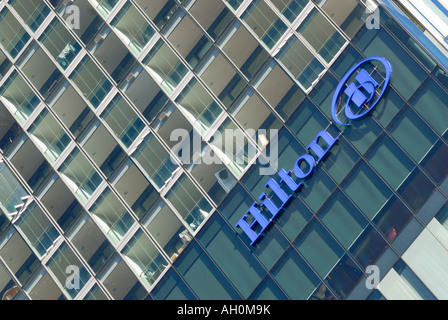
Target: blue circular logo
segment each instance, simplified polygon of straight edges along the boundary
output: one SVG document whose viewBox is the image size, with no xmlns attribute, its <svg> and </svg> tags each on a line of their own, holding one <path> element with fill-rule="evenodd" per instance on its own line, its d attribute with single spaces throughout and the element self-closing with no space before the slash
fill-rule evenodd
<svg viewBox="0 0 448 320">
<path fill-rule="evenodd" d="M 359 119 L 370 113 L 379 103 L 389 86 L 392 75 L 392 67 L 388 60 L 381 57 L 371 57 L 362 61 L 352 68 L 342 79 L 337 88 L 333 97 L 331 109 L 333 119 L 338 124 L 344 126 L 348 126 L 351 124 L 343 124 L 338 118 L 338 112 L 339 100 L 343 92 L 348 96 L 347 102 L 345 104 L 345 114 L 348 119 L 355 120 Z M 385 78 L 381 92 L 378 96 L 376 90 L 381 86 L 366 70 L 360 67 L 372 61 L 377 61 L 382 63 L 385 68 Z M 355 74 L 355 73 L 359 69 L 360 69 L 355 78 L 359 84 L 349 83 L 345 89 L 346 82 Z M 352 106 L 358 108 L 357 112 L 352 112 Z"/>
</svg>

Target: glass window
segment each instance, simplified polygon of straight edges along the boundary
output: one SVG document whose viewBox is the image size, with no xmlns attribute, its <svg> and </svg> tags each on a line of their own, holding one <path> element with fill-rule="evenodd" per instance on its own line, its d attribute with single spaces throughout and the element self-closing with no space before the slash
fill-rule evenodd
<svg viewBox="0 0 448 320">
<path fill-rule="evenodd" d="M 78 64 L 76 68 L 70 76 L 70 78 L 79 89 L 87 100 L 91 103 L 93 107 L 97 108 L 105 97 L 112 87 L 112 85 L 104 75 L 95 63 L 87 56 L 85 56 L 82 61 Z"/>
<path fill-rule="evenodd" d="M 226 59 L 223 54 L 219 53 L 216 49 L 209 58 L 206 58 L 204 62 L 207 66 L 198 73 L 200 77 L 212 92 L 216 95 L 226 108 L 229 108 L 246 86 L 247 82 L 239 75 L 235 69 Z M 216 77 L 217 73 L 221 76 Z"/>
<path fill-rule="evenodd" d="M 289 297 L 290 299 L 297 300 L 305 300 L 309 298 L 321 282 L 320 282 L 318 277 L 314 274 L 310 268 L 297 253 L 296 251 L 290 248 L 281 258 L 271 272 L 275 279 L 280 285 Z"/>
<path fill-rule="evenodd" d="M 33 204 L 24 211 L 17 222 L 18 227 L 28 239 L 29 243 L 36 251 L 42 257 L 53 244 L 60 235 L 59 233 L 44 213 L 36 204 Z"/>
<path fill-rule="evenodd" d="M 112 191 L 108 187 L 98 198 L 89 210 L 91 212 L 94 219 L 98 225 L 109 238 L 114 245 L 118 244 L 123 237 L 135 221 Z"/>
<path fill-rule="evenodd" d="M 185 75 L 187 74 L 188 70 L 176 55 L 168 46 L 168 45 L 160 39 L 153 47 L 143 62 L 146 65 L 149 72 L 153 77 L 166 91 L 169 95 L 177 87 Z"/>
<path fill-rule="evenodd" d="M 388 246 L 387 243 L 373 227 L 369 225 L 359 237 L 350 249 L 349 251 L 362 267 L 366 268 L 370 265 L 374 264 Z"/>
<path fill-rule="evenodd" d="M 199 299 L 218 300 L 240 300 L 241 296 L 237 293 L 231 284 L 218 269 L 215 263 L 213 263 L 205 252 L 200 247 L 197 243 L 193 242 L 186 249 L 184 254 L 180 256 L 174 265 L 185 281 Z"/>
<path fill-rule="evenodd" d="M 110 104 L 106 108 L 101 116 L 112 130 L 120 141 L 128 148 L 133 143 L 144 127 L 144 123 L 120 95 L 116 95 Z"/>
<path fill-rule="evenodd" d="M 250 90 L 242 95 L 240 100 L 235 104 L 231 111 L 237 122 L 250 134 L 256 132 L 253 138 L 259 145 L 265 147 L 274 136 L 273 132 L 281 127 L 281 123 L 278 119 L 254 91 Z M 267 141 L 262 142 L 260 138 L 261 132 L 262 130 L 266 130 L 266 134 L 264 136 Z M 257 113 L 257 117 L 252 116 Z"/>
<path fill-rule="evenodd" d="M 317 212 L 323 204 L 329 198 L 336 187 L 335 183 L 331 179 L 325 171 L 319 166 L 318 166 L 313 175 L 309 180 L 303 180 L 304 186 L 302 190 L 299 194 L 299 197 L 303 199 L 306 204 L 315 212 Z"/>
<path fill-rule="evenodd" d="M 316 85 L 309 94 L 309 98 L 314 102 L 327 117 L 328 119 L 332 119 L 331 109 L 331 105 L 334 94 L 335 89 L 338 85 L 339 81 L 330 73 L 328 71 Z M 344 74 L 350 69 L 346 69 Z"/>
<path fill-rule="evenodd" d="M 408 208 L 395 196 L 392 196 L 389 200 L 377 215 L 373 221 L 376 225 L 383 233 L 389 242 L 393 241 L 411 219 L 412 215 Z"/>
<path fill-rule="evenodd" d="M 135 2 L 154 23 L 159 29 L 163 29 L 165 25 L 166 25 L 171 21 L 170 19 L 175 15 L 176 11 L 179 7 L 175 0 L 168 0 L 164 1 L 156 0 L 136 0 Z"/>
<path fill-rule="evenodd" d="M 265 49 L 259 43 L 253 35 L 247 30 L 245 26 L 239 23 L 235 23 L 225 35 L 221 41 L 219 41 L 219 45 L 226 54 L 248 79 L 252 79 L 269 58 L 269 55 Z"/>
<path fill-rule="evenodd" d="M 9 3 L 21 17 L 24 21 L 30 28 L 31 30 L 35 32 L 39 26 L 50 12 L 50 10 L 47 5 L 43 2 L 38 0 L 15 0 L 9 2 Z"/>
<path fill-rule="evenodd" d="M 29 86 L 18 72 L 14 71 L 9 78 L 8 78 L 0 89 L 0 100 L 3 104 L 16 119 L 19 124 L 24 124 L 25 122 L 36 108 L 40 102 L 39 98 L 35 95 Z"/>
<path fill-rule="evenodd" d="M 104 16 L 102 17 L 107 17 L 119 0 L 95 0 L 96 4 L 92 6 L 96 6 L 97 10 Z"/>
<path fill-rule="evenodd" d="M 297 32 L 305 38 L 305 39 L 324 60 L 328 63 L 330 63 L 338 52 L 339 52 L 346 41 L 342 36 L 324 16 L 318 10 L 314 8 L 308 15 L 298 28 Z"/>
<path fill-rule="evenodd" d="M 227 118 L 217 130 L 213 134 L 208 142 L 210 147 L 217 156 L 232 172 L 236 177 L 240 176 L 248 166 L 256 157 L 258 152 L 256 148 L 239 127 L 234 122 Z"/>
<path fill-rule="evenodd" d="M 155 299 L 160 300 L 196 300 L 197 298 L 191 291 L 172 267 L 161 279 L 151 292 Z"/>
<path fill-rule="evenodd" d="M 200 82 L 195 79 L 192 79 L 176 99 L 176 102 L 179 109 L 195 128 L 202 134 L 208 131 L 214 122 L 223 111 L 221 107 L 217 104 L 209 93 L 205 89 Z"/>
<path fill-rule="evenodd" d="M 325 277 L 337 264 L 343 255 L 343 250 L 317 220 L 314 220 L 310 222 L 302 233 L 294 243 L 294 244 L 307 262 L 312 266 L 321 277 Z"/>
<path fill-rule="evenodd" d="M 80 201 L 81 203 L 85 203 L 90 197 L 102 181 L 101 178 L 93 167 L 79 150 L 75 149 L 67 158 L 58 170 L 61 174 L 68 187 L 73 191 Z"/>
<path fill-rule="evenodd" d="M 422 85 L 409 102 L 410 105 L 414 107 L 417 112 L 424 118 L 433 129 L 441 135 L 443 135 L 448 127 L 448 113 L 446 107 L 446 101 L 448 101 L 448 93 L 443 90 L 433 79 L 429 77 Z"/>
<path fill-rule="evenodd" d="M 84 296 L 83 300 L 108 300 L 107 296 L 105 294 L 96 283 L 89 292 Z"/>
<path fill-rule="evenodd" d="M 351 126 L 343 127 L 343 135 L 349 143 L 353 145 L 357 149 L 360 154 L 365 154 L 366 152 L 378 138 L 382 132 L 382 128 L 374 121 L 369 117 L 356 121 L 352 121 Z"/>
<path fill-rule="evenodd" d="M 327 172 L 337 183 L 341 183 L 359 160 L 359 155 L 355 150 L 347 141 L 344 137 L 339 137 L 339 141 L 333 146 L 331 150 L 327 155 L 324 161 L 320 164 Z M 329 132 L 334 138 L 337 135 Z"/>
<path fill-rule="evenodd" d="M 309 208 L 301 201 L 298 199 L 292 201 L 290 205 L 286 208 L 276 220 L 276 224 L 290 241 L 294 241 L 297 237 L 304 229 L 308 222 L 312 219 L 313 215 Z"/>
<path fill-rule="evenodd" d="M 167 181 L 177 172 L 178 166 L 173 160 L 167 151 L 163 147 L 158 140 L 151 135 L 149 135 L 132 156 L 132 157 L 141 168 L 145 174 L 150 180 L 159 190 L 163 188 Z"/>
<path fill-rule="evenodd" d="M 292 23 L 302 11 L 304 9 L 308 2 L 307 0 L 271 0 L 272 4 L 276 7 L 289 22 Z"/>
<path fill-rule="evenodd" d="M 401 146 L 416 162 L 420 162 L 420 161 L 437 141 L 437 136 L 418 116 L 411 108 L 407 108 L 405 107 L 391 123 L 387 129 L 391 134 L 392 136 Z"/>
<path fill-rule="evenodd" d="M 278 135 L 278 169 L 282 168 L 285 170 L 291 170 L 293 169 L 298 158 L 307 153 L 304 147 L 297 140 L 290 132 L 285 126 L 280 131 Z M 313 140 L 309 140 L 308 144 L 309 143 Z"/>
<path fill-rule="evenodd" d="M 448 148 L 440 139 L 428 153 L 420 163 L 424 169 L 432 178 L 437 184 L 441 184 L 445 179 L 448 174 L 448 168 L 446 164 L 448 160 Z"/>
<path fill-rule="evenodd" d="M 14 59 L 16 58 L 18 54 L 24 47 L 30 38 L 30 36 L 20 24 L 13 15 L 7 8 L 3 8 L 2 12 L 0 12 L 0 44 L 10 56 Z"/>
<path fill-rule="evenodd" d="M 422 206 L 426 201 L 432 192 L 435 188 L 435 185 L 428 179 L 424 173 L 417 168 L 416 167 L 402 184 L 398 190 L 398 192 L 416 213 Z"/>
<path fill-rule="evenodd" d="M 368 152 L 367 151 L 366 157 L 372 166 L 395 191 L 398 188 L 414 167 L 415 165 L 391 139 L 386 134 L 382 134 Z"/>
<path fill-rule="evenodd" d="M 381 19 L 382 26 L 389 30 L 392 35 L 399 41 L 401 45 L 407 49 L 413 57 L 423 65 L 428 72 L 431 72 L 437 65 L 434 61 L 423 49 L 394 19 L 384 9 L 381 13 L 382 14 Z"/>
<path fill-rule="evenodd" d="M 372 112 L 372 114 L 385 129 L 390 123 L 405 104 L 405 102 L 399 95 L 394 88 L 390 88 L 386 92 L 382 99 Z"/>
<path fill-rule="evenodd" d="M 334 291 L 337 298 L 341 299 L 346 299 L 347 297 L 355 287 L 359 283 L 361 282 L 363 277 L 363 273 L 356 265 L 350 257 L 346 254 L 339 262 L 328 276 L 326 277 L 326 281 Z M 329 296 L 328 300 L 334 299 L 334 296 Z"/>
<path fill-rule="evenodd" d="M 251 2 L 249 6 L 240 18 L 246 22 L 249 27 L 256 33 L 259 38 L 268 48 L 272 48 L 277 42 L 286 30 L 288 28 L 268 5 L 262 0 L 256 0 Z"/>
<path fill-rule="evenodd" d="M 182 220 L 161 200 L 151 211 L 144 223 L 145 227 L 149 231 L 151 235 L 164 250 L 173 262 L 176 260 L 190 242 L 192 240 L 192 236 L 182 222 Z"/>
<path fill-rule="evenodd" d="M 195 231 L 206 217 L 211 213 L 212 207 L 200 191 L 184 173 L 175 183 L 168 192 L 166 196 L 167 201 L 169 201 L 193 231 Z"/>
<path fill-rule="evenodd" d="M 27 193 L 23 186 L 19 183 L 17 179 L 2 160 L 0 163 L 0 205 L 1 209 L 4 214 L 11 214 L 17 211 L 15 206 L 24 202 L 20 199 L 28 194 Z"/>
<path fill-rule="evenodd" d="M 39 42 L 41 42 L 49 52 L 54 59 L 56 60 L 63 69 L 66 69 L 80 51 L 81 47 L 79 44 L 62 24 L 58 19 L 54 19 L 47 28 L 39 38 Z"/>
<path fill-rule="evenodd" d="M 234 232 L 228 226 L 216 213 L 207 224 L 206 228 L 202 229 L 197 238 L 215 262 L 222 270 L 244 298 L 247 298 L 259 283 L 264 276 L 265 272 L 259 263 L 243 243 L 234 236 Z"/>
<path fill-rule="evenodd" d="M 308 90 L 319 77 L 325 69 L 324 67 L 309 49 L 295 36 L 291 36 L 280 50 L 276 57 L 292 75 L 295 80 L 297 80 L 304 90 Z"/>
<path fill-rule="evenodd" d="M 269 65 L 261 76 L 260 75 L 261 80 L 254 84 L 258 91 L 263 97 L 278 113 L 286 121 L 305 97 L 305 95 L 298 85 L 296 84 L 280 66 L 278 63 L 274 62 Z"/>
<path fill-rule="evenodd" d="M 197 22 L 201 25 L 204 30 L 206 30 L 211 37 L 216 40 L 234 18 L 234 14 L 228 9 L 222 1 L 218 0 L 209 0 L 207 1 L 196 1 L 189 9 L 189 11 Z"/>
<path fill-rule="evenodd" d="M 173 26 L 168 29 L 166 37 L 173 47 L 187 62 L 192 68 L 196 68 L 212 47 L 212 43 L 204 33 L 190 17 L 183 12 L 179 12 L 173 22 Z"/>
<path fill-rule="evenodd" d="M 348 176 L 341 186 L 345 190 L 347 194 L 360 209 L 369 219 L 373 218 L 391 195 L 391 191 L 385 184 L 363 160 L 361 160 Z"/>
<path fill-rule="evenodd" d="M 283 292 L 270 276 L 268 275 L 254 291 L 248 299 L 249 300 L 286 300 L 288 299 L 284 292 Z"/>
<path fill-rule="evenodd" d="M 366 11 L 365 7 L 360 3 L 356 0 L 344 0 L 343 5 L 341 5 L 341 0 L 318 0 L 317 3 L 328 16 L 345 32 L 348 37 L 353 38 L 357 31 L 362 28 L 366 24 L 363 20 L 363 16 Z"/>
<path fill-rule="evenodd" d="M 71 140 L 53 116 L 45 109 L 32 124 L 28 130 L 32 138 L 35 142 L 38 148 L 46 155 L 50 162 L 54 163 L 65 149 Z"/>
<path fill-rule="evenodd" d="M 325 130 L 330 124 L 329 122 L 321 112 L 310 100 L 306 99 L 297 109 L 293 116 L 288 120 L 287 125 L 293 132 L 302 143 L 303 145 L 308 146 L 311 142 L 315 140 L 317 135 L 321 130 Z"/>
<path fill-rule="evenodd" d="M 346 196 L 345 196 L 339 191 L 334 192 L 330 199 L 325 204 L 318 213 L 318 216 L 323 223 L 341 244 L 343 246 L 347 249 L 349 248 L 367 226 L 368 222 L 355 207 Z"/>
<path fill-rule="evenodd" d="M 114 18 L 111 23 L 114 29 L 122 40 L 124 44 L 128 46 L 131 51 L 136 55 L 138 55 L 153 36 L 155 32 L 140 13 L 130 2 L 126 2 L 119 12 Z"/>
<path fill-rule="evenodd" d="M 142 230 L 138 230 L 128 242 L 122 251 L 124 258 L 139 279 L 149 288 L 161 274 L 168 264 L 161 254 L 146 234 L 144 234 Z"/>
</svg>

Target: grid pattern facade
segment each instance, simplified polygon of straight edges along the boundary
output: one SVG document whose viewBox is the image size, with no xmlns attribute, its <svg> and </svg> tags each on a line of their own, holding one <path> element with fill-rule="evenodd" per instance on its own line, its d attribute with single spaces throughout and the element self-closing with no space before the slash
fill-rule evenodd
<svg viewBox="0 0 448 320">
<path fill-rule="evenodd" d="M 399 23 L 381 1 L 379 28 L 366 28 L 366 23 L 379 3 L 375 1 L 341 0 L 2 0 L 0 4 L 0 295 L 16 299 L 382 299 L 404 298 L 448 299 L 448 189 L 447 174 L 448 76 L 440 61 Z M 258 244 L 252 247 L 248 238 L 235 224 L 264 191 L 273 202 L 279 200 L 264 187 L 272 176 L 259 175 L 260 168 L 291 168 L 320 130 L 326 130 L 339 140 L 326 158 Z M 334 124 L 330 108 L 334 90 L 349 68 L 371 55 L 388 58 L 394 70 L 390 89 L 371 115 L 346 127 Z M 374 291 L 365 286 L 370 264 L 380 267 L 382 286 Z M 171 135 L 176 128 L 196 137 L 187 148 L 180 148 L 179 138 Z M 221 152 L 229 129 L 235 134 L 231 159 Z M 365 69 L 381 84 L 384 76 L 373 63 Z M 278 161 L 265 155 L 274 140 L 278 142 Z M 222 162 L 210 164 L 195 160 L 211 153 Z M 67 280 L 76 266 L 79 285 L 72 287 Z M 250 135 L 251 129 L 264 135 Z"/>
</svg>

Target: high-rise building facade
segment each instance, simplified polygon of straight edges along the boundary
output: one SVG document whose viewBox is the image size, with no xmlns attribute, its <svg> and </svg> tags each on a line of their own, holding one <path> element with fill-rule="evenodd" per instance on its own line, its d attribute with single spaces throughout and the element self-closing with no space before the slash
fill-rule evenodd
<svg viewBox="0 0 448 320">
<path fill-rule="evenodd" d="M 1 0 L 0 9 L 0 292 L 3 299 L 214 299 L 225 300 L 386 299 L 448 299 L 448 61 L 442 40 L 413 20 L 407 1 L 371 0 Z M 424 1 L 435 8 L 442 21 L 445 1 Z"/>
</svg>

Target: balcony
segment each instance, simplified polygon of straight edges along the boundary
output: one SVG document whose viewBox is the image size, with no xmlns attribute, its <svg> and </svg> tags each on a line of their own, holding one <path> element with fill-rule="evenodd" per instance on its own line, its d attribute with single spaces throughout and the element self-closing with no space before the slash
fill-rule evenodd
<svg viewBox="0 0 448 320">
<path fill-rule="evenodd" d="M 167 201 L 170 202 L 177 212 L 191 229 L 194 232 L 211 213 L 213 208 L 207 200 L 189 178 L 184 173 L 174 184 L 168 192 L 166 196 Z"/>
<path fill-rule="evenodd" d="M 194 69 L 201 61 L 212 46 L 212 43 L 204 36 L 202 32 L 189 17 L 185 15 L 181 18 L 180 16 L 173 20 L 173 26 L 170 26 L 168 34 L 166 36 L 168 40 L 177 51 L 189 64 Z"/>
<path fill-rule="evenodd" d="M 166 43 L 161 40 L 159 40 L 149 53 L 148 56 L 142 61 L 146 65 L 148 71 L 156 81 L 160 84 L 167 94 L 171 94 L 179 84 L 187 73 L 188 70 Z"/>
<path fill-rule="evenodd" d="M 47 49 L 50 54 L 58 63 L 63 69 L 67 68 L 81 50 L 81 46 L 79 44 L 69 32 L 62 24 L 59 20 L 55 18 L 39 38 L 38 41 Z"/>
<path fill-rule="evenodd" d="M 168 264 L 147 235 L 143 233 L 140 229 L 129 241 L 122 251 L 125 260 L 136 275 L 146 286 L 149 290 L 150 287 L 161 274 Z"/>
<path fill-rule="evenodd" d="M 84 205 L 101 183 L 102 179 L 90 163 L 78 149 L 74 149 L 71 153 L 60 167 L 58 170 L 66 184 L 77 197 L 80 202 Z"/>
<path fill-rule="evenodd" d="M 174 262 L 192 239 L 192 236 L 180 219 L 163 201 L 160 201 L 151 212 L 144 223 L 147 230 L 168 255 L 171 259 L 172 262 Z"/>
<path fill-rule="evenodd" d="M 119 178 L 113 184 L 114 187 L 128 206 L 132 208 L 135 214 L 140 218 L 147 212 L 159 196 L 158 192 L 154 188 L 136 166 L 132 162 L 128 162 L 118 174 Z"/>
<path fill-rule="evenodd" d="M 235 23 L 229 30 L 220 42 L 220 47 L 232 61 L 244 74 L 248 79 L 252 79 L 268 59 L 269 55 L 265 50 L 245 27 L 239 23 Z"/>
<path fill-rule="evenodd" d="M 135 285 L 138 285 L 138 280 L 134 274 L 124 260 L 120 259 L 119 257 L 115 257 L 114 261 L 108 265 L 108 269 L 104 271 L 101 280 L 100 280 L 104 286 L 111 295 L 114 300 L 122 300 L 126 299 L 127 295 L 131 292 Z"/>
<path fill-rule="evenodd" d="M 117 245 L 135 221 L 111 190 L 107 188 L 99 197 L 89 210 L 91 212 L 94 219 L 98 225 L 108 237 L 112 244 Z"/>
<path fill-rule="evenodd" d="M 65 297 L 53 279 L 48 272 L 47 272 L 42 268 L 33 280 L 33 286 L 30 286 L 29 292 L 27 292 L 31 299 L 36 300 L 57 300 Z"/>
<path fill-rule="evenodd" d="M 59 119 L 70 131 L 74 135 L 75 139 L 81 136 L 81 134 L 89 124 L 95 117 L 93 113 L 87 105 L 74 89 L 67 81 L 60 88 L 56 89 L 55 95 L 55 99 L 49 102 L 50 108 L 55 112 Z"/>
<path fill-rule="evenodd" d="M 6 264 L 10 270 L 18 279 L 20 285 L 25 285 L 29 281 L 31 276 L 35 272 L 39 265 L 39 262 L 36 257 L 27 244 L 17 232 L 16 232 L 10 236 L 10 237 L 0 249 L 0 256 Z"/>
<path fill-rule="evenodd" d="M 23 131 L 21 127 L 15 120 L 8 110 L 6 108 L 2 102 L 0 102 L 0 116 L 2 120 L 0 123 L 0 148 L 2 151 L 2 153 L 6 155 L 10 149 L 19 140 L 21 135 L 23 135 Z"/>
<path fill-rule="evenodd" d="M 39 26 L 50 12 L 50 10 L 47 5 L 43 2 L 39 0 L 19 0 L 11 2 L 11 5 L 33 32 L 35 32 Z"/>
<path fill-rule="evenodd" d="M 70 76 L 70 78 L 94 108 L 97 108 L 112 88 L 112 85 L 95 63 L 86 55 Z"/>
<path fill-rule="evenodd" d="M 7 8 L 3 8 L 3 9 L 0 13 L 0 44 L 3 48 L 10 56 L 13 59 L 15 59 L 25 46 L 31 37 L 25 30 L 13 15 Z"/>
<path fill-rule="evenodd" d="M 110 259 L 115 250 L 98 227 L 95 224 L 91 218 L 86 213 L 76 224 L 70 232 L 69 231 L 68 237 L 74 246 L 83 258 L 83 259 L 89 263 L 95 273 L 98 274 Z"/>
<path fill-rule="evenodd" d="M 128 98 L 143 115 L 150 123 L 160 111 L 168 99 L 155 80 L 150 76 L 148 72 L 140 67 L 138 67 L 128 74 L 122 85 L 122 89 Z"/>
<path fill-rule="evenodd" d="M 127 76 L 135 64 L 136 60 L 126 47 L 114 33 L 107 27 L 103 27 L 90 45 L 89 50 L 96 58 L 102 66 L 114 80 L 118 85 Z"/>
<path fill-rule="evenodd" d="M 136 0 L 137 5 L 141 8 L 144 12 L 157 26 L 161 30 L 170 20 L 173 16 L 179 6 L 176 4 L 175 0 L 159 1 L 161 0 Z"/>
<path fill-rule="evenodd" d="M 63 80 L 63 76 L 62 74 L 43 50 L 36 44 L 26 51 L 26 56 L 21 64 L 22 64 L 22 71 L 33 85 L 40 93 L 44 99 L 48 99 L 58 85 L 62 84 Z"/>
<path fill-rule="evenodd" d="M 71 140 L 53 116 L 45 109 L 44 110 L 31 125 L 28 130 L 32 139 L 40 150 L 52 164 L 54 163 L 65 149 Z"/>
<path fill-rule="evenodd" d="M 23 179 L 28 182 L 28 184 L 32 189 L 36 191 L 39 187 L 42 182 L 47 178 L 51 171 L 51 166 L 47 162 L 44 157 L 35 146 L 30 139 L 23 138 L 16 147 L 19 149 L 10 155 L 10 160 Z M 31 158 L 34 161 L 30 161 Z"/>
<path fill-rule="evenodd" d="M 152 37 L 154 36 L 155 32 L 138 10 L 129 2 L 126 2 L 120 11 L 112 21 L 111 24 L 114 30 L 129 49 L 132 52 L 136 55 L 140 54 L 140 53 Z"/>
<path fill-rule="evenodd" d="M 199 133 L 204 134 L 208 131 L 217 118 L 220 116 L 223 111 L 221 108 L 199 82 L 194 79 L 184 89 L 176 100 L 178 108 L 189 122 L 190 122 Z M 214 79 L 219 87 L 221 80 L 217 80 L 215 76 Z M 225 74 L 217 73 L 223 76 L 219 78 L 225 80 Z M 177 129 L 181 127 L 173 127 Z"/>
<path fill-rule="evenodd" d="M 40 102 L 40 100 L 33 92 L 29 86 L 18 72 L 14 71 L 0 89 L 0 101 L 5 108 L 13 115 L 19 124 L 24 124 L 26 121 L 37 107 Z"/>
<path fill-rule="evenodd" d="M 254 85 L 262 96 L 269 103 L 271 107 L 275 109 L 284 120 L 286 120 L 291 116 L 305 96 L 302 90 L 294 82 L 285 71 L 281 68 L 279 64 L 273 61 L 262 73 Z"/>
</svg>

